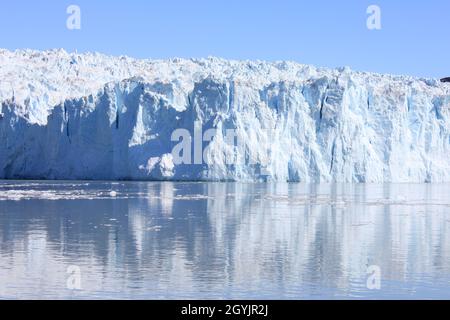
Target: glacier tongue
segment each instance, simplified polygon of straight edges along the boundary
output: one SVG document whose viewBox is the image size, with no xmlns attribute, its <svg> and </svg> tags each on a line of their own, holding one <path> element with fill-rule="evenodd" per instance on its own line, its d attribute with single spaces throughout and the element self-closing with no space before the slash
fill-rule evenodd
<svg viewBox="0 0 450 320">
<path fill-rule="evenodd" d="M 29 50 L 9 51 L 0 49 L 0 178 L 71 179 L 198 180 L 330 182 L 450 182 L 450 86 L 436 80 L 355 72 L 345 68 L 330 70 L 288 62 L 230 61 L 216 58 L 200 59 L 142 60 L 93 54 L 70 54 L 62 50 L 41 52 Z M 182 140 L 173 140 L 174 133 L 181 131 L 191 137 L 183 153 L 190 152 L 192 162 L 178 163 L 174 151 Z M 240 148 L 229 143 L 229 132 L 234 134 Z M 241 160 L 229 162 L 230 152 Z M 215 134 L 202 140 L 213 129 Z"/>
</svg>

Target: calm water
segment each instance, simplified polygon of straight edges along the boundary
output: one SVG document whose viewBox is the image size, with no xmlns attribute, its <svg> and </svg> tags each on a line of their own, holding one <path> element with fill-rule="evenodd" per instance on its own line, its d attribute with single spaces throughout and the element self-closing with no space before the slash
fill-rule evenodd
<svg viewBox="0 0 450 320">
<path fill-rule="evenodd" d="M 321 185 L 275 184 L 196 183 L 23 182 L 0 182 L 0 298 L 82 299 L 87 298 L 199 299 L 208 298 L 248 299 L 389 298 L 450 298 L 450 185 Z M 381 273 L 380 290 L 368 290 L 368 266 L 378 266 Z M 69 266 L 77 266 L 80 270 L 81 290 L 70 290 L 67 286 Z"/>
</svg>

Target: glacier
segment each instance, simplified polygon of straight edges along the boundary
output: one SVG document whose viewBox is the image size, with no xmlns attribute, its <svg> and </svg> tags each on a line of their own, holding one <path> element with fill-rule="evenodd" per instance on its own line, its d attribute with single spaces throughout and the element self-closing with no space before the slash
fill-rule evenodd
<svg viewBox="0 0 450 320">
<path fill-rule="evenodd" d="M 45 51 L 0 49 L 0 179 L 151 180 L 315 182 L 364 182 L 368 183 L 401 182 L 409 183 L 450 182 L 450 85 L 438 80 L 352 71 L 349 67 L 333 69 L 322 68 L 290 62 L 232 61 L 218 58 L 153 60 L 110 56 L 97 53 L 69 53 L 61 49 Z M 199 124 L 203 133 L 213 128 L 217 134 L 206 141 L 199 141 L 204 162 L 192 164 L 174 162 L 173 151 L 180 141 L 174 141 L 172 135 L 181 128 L 193 136 Z M 235 132 L 243 148 L 236 149 L 225 142 L 228 130 Z M 240 153 L 242 161 L 231 163 L 225 159 L 230 149 Z M 265 158 L 264 163 L 252 160 L 261 158 Z"/>
</svg>

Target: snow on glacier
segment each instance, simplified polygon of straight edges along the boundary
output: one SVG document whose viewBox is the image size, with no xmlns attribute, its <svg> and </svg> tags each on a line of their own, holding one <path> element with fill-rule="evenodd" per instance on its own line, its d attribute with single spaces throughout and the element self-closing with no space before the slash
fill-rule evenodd
<svg viewBox="0 0 450 320">
<path fill-rule="evenodd" d="M 215 58 L 197 59 L 142 60 L 125 57 L 113 57 L 95 53 L 79 54 L 56 50 L 42 52 L 30 50 L 0 50 L 0 178 L 69 179 L 200 180 L 326 182 L 450 182 L 450 84 L 441 84 L 438 80 L 355 72 L 347 68 L 326 69 L 289 62 L 231 61 Z M 199 123 L 203 132 L 214 128 L 217 134 L 209 141 L 200 144 L 206 161 L 197 164 L 175 163 L 172 152 L 177 143 L 170 139 L 175 130 L 185 129 L 194 136 L 195 128 Z M 230 145 L 225 142 L 227 130 L 234 130 L 244 147 L 241 162 L 228 163 L 224 155 L 230 152 Z M 260 159 L 262 154 L 267 158 L 263 166 L 250 159 Z"/>
</svg>

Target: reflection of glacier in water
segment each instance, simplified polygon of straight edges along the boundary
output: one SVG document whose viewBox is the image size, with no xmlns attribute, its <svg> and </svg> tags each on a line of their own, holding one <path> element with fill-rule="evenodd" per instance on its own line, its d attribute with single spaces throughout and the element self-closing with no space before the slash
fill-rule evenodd
<svg viewBox="0 0 450 320">
<path fill-rule="evenodd" d="M 429 184 L 363 185 L 239 184 L 235 183 L 43 182 L 10 182 L 0 182 L 0 298 L 288 298 L 450 298 L 450 208 L 449 185 Z M 74 264 L 81 268 L 82 290 L 74 291 L 67 289 L 67 268 Z M 381 290 L 367 290 L 367 268 L 372 265 L 381 267 Z"/>
</svg>

